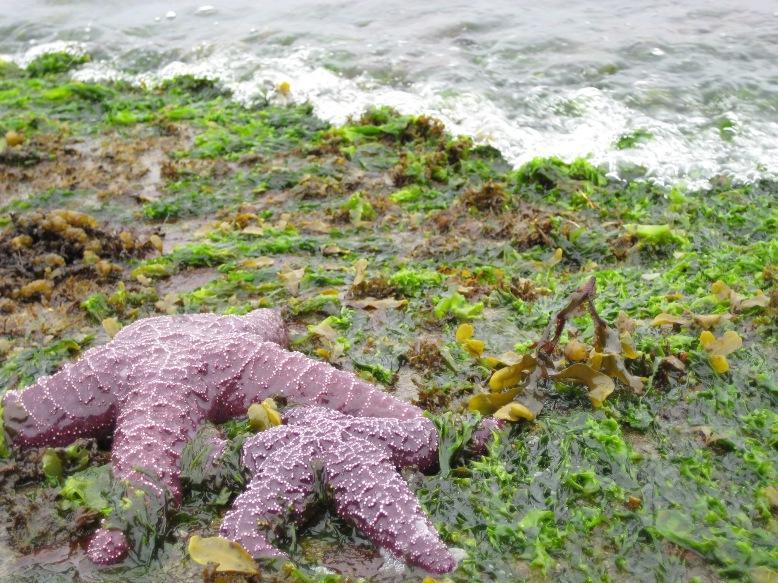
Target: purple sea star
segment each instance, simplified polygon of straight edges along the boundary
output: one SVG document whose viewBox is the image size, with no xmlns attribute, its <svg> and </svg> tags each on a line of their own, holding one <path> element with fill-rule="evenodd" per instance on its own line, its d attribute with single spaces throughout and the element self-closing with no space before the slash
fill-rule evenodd
<svg viewBox="0 0 778 583">
<path fill-rule="evenodd" d="M 254 556 L 286 556 L 269 544 L 261 531 L 281 527 L 287 518 L 301 520 L 315 500 L 317 476 L 332 495 L 337 513 L 354 524 L 378 546 L 390 550 L 412 564 L 436 573 L 451 572 L 456 563 L 397 471 L 398 467 L 413 465 L 424 467 L 433 463 L 437 453 L 437 440 L 423 417 L 408 419 L 374 419 L 355 417 L 319 407 L 303 407 L 291 411 L 286 418 L 286 424 L 255 435 L 246 442 L 243 449 L 242 463 L 253 476 L 246 491 L 238 497 L 222 523 L 221 532 L 225 537 L 238 541 Z"/>
<path fill-rule="evenodd" d="M 299 425 L 314 421 L 312 409 L 290 414 L 290 426 L 257 436 L 244 459 L 254 460 L 252 485 L 225 524 L 226 529 L 257 500 L 264 488 L 284 496 L 264 502 L 269 513 L 273 504 L 290 503 L 295 509 L 303 503 L 305 478 L 310 472 L 310 459 L 303 466 L 305 451 L 321 453 L 340 513 L 351 519 L 379 543 L 402 553 L 412 561 L 438 571 L 453 569 L 454 561 L 391 465 L 432 465 L 437 445 L 437 433 L 432 422 L 422 416 L 420 409 L 386 394 L 350 373 L 285 349 L 288 337 L 282 320 L 275 310 L 257 310 L 241 317 L 204 314 L 147 318 L 126 327 L 108 344 L 88 350 L 80 359 L 22 391 L 11 391 L 3 398 L 5 427 L 14 446 L 63 446 L 80 437 L 105 437 L 113 433 L 112 458 L 114 476 L 142 487 L 163 499 L 168 492 L 174 503 L 181 502 L 180 458 L 183 448 L 204 421 L 220 422 L 245 414 L 250 404 L 277 395 L 294 404 L 323 406 L 351 416 L 394 419 L 402 422 L 328 418 L 319 410 L 315 413 L 344 438 L 335 449 L 314 438 L 316 430 Z M 124 559 L 130 546 L 122 532 L 101 527 L 89 542 L 88 556 L 98 564 L 111 564 Z M 286 442 L 294 441 L 297 455 L 278 453 L 277 463 L 291 464 L 285 475 L 296 487 L 288 490 L 258 465 L 263 443 L 281 449 Z M 369 524 L 370 508 L 357 502 L 368 495 L 372 486 L 377 505 L 382 494 L 391 494 L 396 511 L 375 524 Z M 430 553 L 423 557 L 410 548 L 415 536 Z M 397 524 L 392 521 L 409 515 L 418 519 L 411 524 Z M 256 538 L 240 537 L 247 544 L 254 545 Z"/>
</svg>

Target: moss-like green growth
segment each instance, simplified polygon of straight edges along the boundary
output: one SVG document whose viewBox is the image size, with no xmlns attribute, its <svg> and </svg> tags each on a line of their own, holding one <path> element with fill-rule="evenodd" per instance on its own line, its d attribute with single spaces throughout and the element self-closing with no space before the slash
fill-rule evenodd
<svg viewBox="0 0 778 583">
<path fill-rule="evenodd" d="M 624 227 L 627 233 L 636 237 L 641 241 L 647 244 L 656 246 L 682 244 L 688 243 L 686 238 L 671 229 L 669 225 L 647 225 L 625 224 Z"/>
<path fill-rule="evenodd" d="M 719 132 L 720 137 L 725 141 L 730 142 L 733 140 L 736 133 L 736 129 L 735 124 L 732 120 L 726 117 L 723 117 L 716 121 L 715 125 Z"/>
<path fill-rule="evenodd" d="M 25 387 L 38 377 L 53 373 L 63 362 L 77 354 L 93 340 L 93 336 L 87 336 L 79 340 L 71 339 L 63 339 L 43 348 L 32 347 L 21 351 L 6 360 L 0 368 L 0 390 L 3 394 L 6 390 Z"/>
<path fill-rule="evenodd" d="M 361 193 L 354 193 L 341 208 L 348 211 L 352 223 L 358 223 L 364 220 L 372 220 L 375 216 L 375 212 L 370 202 L 365 199 Z"/>
<path fill-rule="evenodd" d="M 389 282 L 398 288 L 402 294 L 408 297 L 416 296 L 426 288 L 439 285 L 444 281 L 444 276 L 440 273 L 427 269 L 417 269 L 405 268 L 399 270 L 390 277 Z"/>
<path fill-rule="evenodd" d="M 601 171 L 582 158 L 578 158 L 569 164 L 558 158 L 536 158 L 525 164 L 515 172 L 515 178 L 519 184 L 530 185 L 545 190 L 550 190 L 561 185 L 570 180 L 585 181 L 595 186 L 604 186 L 608 183 L 607 179 Z"/>
<path fill-rule="evenodd" d="M 220 87 L 217 81 L 187 74 L 164 80 L 161 86 L 161 90 L 173 94 L 193 96 L 200 100 L 207 100 L 219 97 L 226 97 L 230 95 L 229 91 Z"/>
<path fill-rule="evenodd" d="M 623 134 L 618 138 L 614 145 L 618 150 L 630 149 L 641 143 L 648 141 L 654 137 L 653 133 L 643 128 L 639 128 L 631 132 Z"/>
<path fill-rule="evenodd" d="M 479 302 L 471 304 L 457 291 L 440 299 L 436 304 L 434 310 L 435 317 L 442 318 L 450 314 L 460 320 L 470 320 L 476 318 L 483 312 L 484 306 L 483 302 Z"/>
<path fill-rule="evenodd" d="M 66 511 L 83 507 L 107 516 L 112 511 L 109 500 L 112 484 L 110 466 L 106 464 L 102 466 L 92 467 L 71 475 L 66 478 L 60 490 L 61 504 L 62 509 Z"/>
<path fill-rule="evenodd" d="M 294 316 L 298 316 L 315 312 L 336 313 L 340 313 L 340 301 L 338 296 L 330 294 L 322 294 L 303 300 L 291 299 L 289 304 L 291 312 Z"/>
<path fill-rule="evenodd" d="M 97 293 L 90 296 L 81 303 L 81 308 L 85 310 L 96 322 L 100 322 L 112 314 L 112 310 L 108 303 L 107 298 L 102 294 Z"/>
<path fill-rule="evenodd" d="M 49 52 L 41 55 L 37 57 L 27 65 L 26 70 L 30 77 L 40 77 L 64 73 L 89 61 L 90 57 L 86 53 L 82 55 L 64 52 Z"/>
</svg>

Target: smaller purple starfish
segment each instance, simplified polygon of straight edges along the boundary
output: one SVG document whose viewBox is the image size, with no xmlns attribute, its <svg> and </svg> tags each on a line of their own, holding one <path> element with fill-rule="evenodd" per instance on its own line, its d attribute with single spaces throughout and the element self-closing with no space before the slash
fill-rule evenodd
<svg viewBox="0 0 778 583">
<path fill-rule="evenodd" d="M 455 569 L 456 562 L 396 469 L 412 465 L 424 468 L 433 465 L 437 457 L 437 441 L 423 417 L 404 419 L 355 417 L 332 410 L 314 406 L 294 409 L 287 414 L 286 424 L 258 434 L 244 443 L 242 464 L 252 475 L 248 488 L 236 500 L 221 526 L 221 534 L 240 543 L 255 557 L 287 557 L 271 545 L 263 533 L 280 529 L 288 518 L 300 522 L 316 500 L 316 483 L 319 478 L 334 499 L 336 512 L 352 523 L 378 546 L 389 550 L 411 564 L 435 573 L 444 573 Z"/>
</svg>

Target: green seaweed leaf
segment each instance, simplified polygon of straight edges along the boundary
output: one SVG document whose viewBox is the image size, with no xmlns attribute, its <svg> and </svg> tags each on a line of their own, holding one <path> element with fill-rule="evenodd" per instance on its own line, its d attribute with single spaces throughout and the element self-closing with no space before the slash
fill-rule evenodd
<svg viewBox="0 0 778 583">
<path fill-rule="evenodd" d="M 436 304 L 434 309 L 434 313 L 436 317 L 441 319 L 450 314 L 460 320 L 471 320 L 480 316 L 484 308 L 483 302 L 477 302 L 472 304 L 468 303 L 464 296 L 457 292 L 451 294 L 440 299 Z"/>
<path fill-rule="evenodd" d="M 105 515 L 110 514 L 111 510 L 109 499 L 112 487 L 111 473 L 109 463 L 101 466 L 92 467 L 68 476 L 65 480 L 60 491 L 61 500 L 60 505 L 64 510 L 72 510 L 79 507 L 85 507 Z"/>
</svg>

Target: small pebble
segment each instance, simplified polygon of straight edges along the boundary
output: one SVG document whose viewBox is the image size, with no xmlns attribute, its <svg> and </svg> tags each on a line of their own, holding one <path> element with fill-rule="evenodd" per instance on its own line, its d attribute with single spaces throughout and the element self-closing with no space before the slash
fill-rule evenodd
<svg viewBox="0 0 778 583">
<path fill-rule="evenodd" d="M 24 143 L 25 139 L 23 135 L 12 130 L 5 133 L 5 139 L 6 143 L 9 147 L 13 147 L 18 146 Z"/>
</svg>

